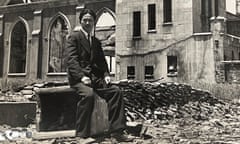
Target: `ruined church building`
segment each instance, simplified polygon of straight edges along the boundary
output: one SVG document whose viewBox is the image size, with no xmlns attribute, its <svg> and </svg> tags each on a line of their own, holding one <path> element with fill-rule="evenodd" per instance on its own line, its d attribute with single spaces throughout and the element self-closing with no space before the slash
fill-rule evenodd
<svg viewBox="0 0 240 144">
<path fill-rule="evenodd" d="M 132 79 L 144 81 L 162 79 L 169 81 L 202 81 L 212 83 L 240 83 L 240 7 L 240 1 L 236 0 L 236 15 L 226 11 L 226 4 L 227 0 L 5 0 L 0 2 L 0 80 L 4 81 L 27 80 L 33 81 L 39 79 L 44 81 L 67 80 L 65 53 L 65 46 L 68 35 L 73 31 L 79 29 L 79 23 L 78 16 L 83 8 L 89 8 L 94 10 L 97 14 L 95 34 L 101 41 L 111 74 L 114 80 L 127 79 Z"/>
</svg>

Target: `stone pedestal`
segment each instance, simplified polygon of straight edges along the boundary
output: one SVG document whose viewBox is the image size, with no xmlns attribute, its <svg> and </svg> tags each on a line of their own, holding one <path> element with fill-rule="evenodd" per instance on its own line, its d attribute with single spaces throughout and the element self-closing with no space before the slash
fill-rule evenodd
<svg viewBox="0 0 240 144">
<path fill-rule="evenodd" d="M 61 86 L 59 87 L 45 88 L 41 88 L 37 91 L 37 95 L 39 100 L 40 114 L 39 120 L 37 124 L 38 131 L 52 131 L 67 130 L 71 130 L 75 129 L 76 114 L 76 110 L 77 106 L 78 96 L 75 92 L 76 91 L 68 86 Z M 106 132 L 108 129 L 108 113 L 107 104 L 104 100 L 100 98 L 96 98 L 96 100 L 92 115 L 91 126 L 91 132 L 93 135 L 97 135 Z"/>
</svg>

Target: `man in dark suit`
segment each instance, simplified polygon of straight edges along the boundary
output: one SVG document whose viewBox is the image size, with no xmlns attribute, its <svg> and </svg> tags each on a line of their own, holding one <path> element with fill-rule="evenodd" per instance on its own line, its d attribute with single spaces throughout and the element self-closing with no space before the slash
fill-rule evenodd
<svg viewBox="0 0 240 144">
<path fill-rule="evenodd" d="M 91 116 L 93 109 L 95 96 L 99 96 L 105 99 L 108 104 L 109 112 L 109 130 L 113 137 L 120 141 L 128 141 L 133 140 L 122 134 L 122 132 L 126 127 L 126 119 L 124 111 L 124 105 L 122 93 L 118 87 L 110 85 L 110 81 L 111 81 L 108 68 L 101 45 L 100 41 L 92 35 L 96 17 L 95 13 L 91 10 L 85 8 L 81 13 L 79 17 L 81 27 L 79 31 L 75 32 L 69 36 L 66 49 L 68 54 L 67 62 L 68 70 L 68 75 L 70 86 L 75 89 L 79 96 L 79 100 L 77 104 L 76 125 L 76 135 L 83 138 L 87 138 L 91 136 L 90 131 L 90 126 Z"/>
</svg>

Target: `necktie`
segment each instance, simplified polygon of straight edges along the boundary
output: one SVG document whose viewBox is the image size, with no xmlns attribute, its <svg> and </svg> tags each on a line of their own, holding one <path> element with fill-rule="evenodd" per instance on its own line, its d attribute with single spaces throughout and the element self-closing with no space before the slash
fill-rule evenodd
<svg viewBox="0 0 240 144">
<path fill-rule="evenodd" d="M 89 33 L 87 38 L 88 38 L 89 45 L 91 46 L 91 37 Z"/>
</svg>

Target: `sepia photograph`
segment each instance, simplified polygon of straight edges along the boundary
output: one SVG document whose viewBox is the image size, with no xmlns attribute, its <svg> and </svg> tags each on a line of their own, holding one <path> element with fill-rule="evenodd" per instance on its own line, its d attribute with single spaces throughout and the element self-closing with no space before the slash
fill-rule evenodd
<svg viewBox="0 0 240 144">
<path fill-rule="evenodd" d="M 5 144 L 240 144 L 240 0 L 0 0 L 0 143 Z"/>
</svg>

